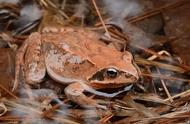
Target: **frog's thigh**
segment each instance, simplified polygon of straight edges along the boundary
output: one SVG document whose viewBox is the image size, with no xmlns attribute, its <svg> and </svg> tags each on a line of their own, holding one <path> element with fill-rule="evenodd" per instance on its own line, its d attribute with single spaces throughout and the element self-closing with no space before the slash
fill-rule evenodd
<svg viewBox="0 0 190 124">
<path fill-rule="evenodd" d="M 42 48 L 42 46 L 41 35 L 38 33 L 33 33 L 29 38 L 30 44 L 29 42 L 28 48 L 25 55 L 25 64 L 24 62 L 25 68 L 24 66 L 25 72 L 25 78 L 27 83 L 32 84 L 38 83 L 42 81 L 44 79 L 46 70 L 45 67 L 44 56 L 44 52 Z"/>
<path fill-rule="evenodd" d="M 74 83 L 72 84 L 71 84 L 65 88 L 65 93 L 68 98 L 74 102 L 78 103 L 80 106 L 85 107 L 89 107 L 93 106 L 96 107 L 97 105 L 96 101 L 91 98 L 88 97 L 83 94 L 84 89 L 85 90 L 81 85 L 80 83 Z"/>
<path fill-rule="evenodd" d="M 28 57 L 24 57 L 30 52 L 27 53 L 28 49 L 30 49 L 32 45 L 36 43 L 41 42 L 41 34 L 36 32 L 37 33 L 32 33 L 24 42 L 22 45 L 18 50 L 16 55 L 15 66 L 15 80 L 13 86 L 12 91 L 16 90 L 18 86 L 20 81 L 19 77 L 20 77 L 21 66 L 25 65 L 24 59 L 25 61 L 26 59 L 24 58 L 29 58 L 29 55 Z M 26 69 L 27 71 L 27 68 Z"/>
</svg>

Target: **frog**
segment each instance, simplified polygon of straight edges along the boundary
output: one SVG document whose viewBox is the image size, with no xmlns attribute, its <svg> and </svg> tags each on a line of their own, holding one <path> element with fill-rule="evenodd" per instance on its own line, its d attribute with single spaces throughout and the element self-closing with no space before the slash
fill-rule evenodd
<svg viewBox="0 0 190 124">
<path fill-rule="evenodd" d="M 87 89 L 91 89 L 96 90 L 108 88 L 118 88 L 124 86 L 130 86 L 134 84 L 139 78 L 140 71 L 138 67 L 134 62 L 132 54 L 128 51 L 121 52 L 111 47 L 109 47 L 101 41 L 101 37 L 100 34 L 87 28 L 73 27 L 62 27 L 58 28 L 48 27 L 39 32 L 32 32 L 29 36 L 18 50 L 16 56 L 15 77 L 15 81 L 13 87 L 13 91 L 18 87 L 19 83 L 19 74 L 21 70 L 23 70 L 25 82 L 30 85 L 35 85 L 41 83 L 44 79 L 47 73 L 54 81 L 67 85 L 64 91 L 65 95 L 72 101 L 83 107 L 86 106 L 98 106 L 97 101 L 92 98 L 85 95 L 84 93 Z"/>
</svg>

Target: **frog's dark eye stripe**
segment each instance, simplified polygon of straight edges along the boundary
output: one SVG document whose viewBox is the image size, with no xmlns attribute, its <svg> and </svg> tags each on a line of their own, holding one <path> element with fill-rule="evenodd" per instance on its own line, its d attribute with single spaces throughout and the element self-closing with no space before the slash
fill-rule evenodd
<svg viewBox="0 0 190 124">
<path fill-rule="evenodd" d="M 104 79 L 104 70 L 101 70 L 97 72 L 88 80 L 96 80 L 103 81 Z"/>
<path fill-rule="evenodd" d="M 119 74 L 120 73 L 117 69 L 111 68 L 106 68 L 104 69 L 103 69 L 95 73 L 89 80 L 96 80 L 103 81 L 105 78 L 112 79 L 116 78 Z"/>
</svg>

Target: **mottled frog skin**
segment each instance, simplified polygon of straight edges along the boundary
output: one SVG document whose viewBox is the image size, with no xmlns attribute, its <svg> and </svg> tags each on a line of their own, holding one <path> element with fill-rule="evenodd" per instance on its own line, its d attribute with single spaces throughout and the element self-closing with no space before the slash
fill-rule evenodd
<svg viewBox="0 0 190 124">
<path fill-rule="evenodd" d="M 69 85 L 65 89 L 65 93 L 69 99 L 77 103 L 82 106 L 87 106 L 89 105 L 96 106 L 98 105 L 95 100 L 84 95 L 83 92 L 85 90 L 85 86 L 95 89 L 112 88 L 117 88 L 123 86 L 127 86 L 133 83 L 139 79 L 139 74 L 138 67 L 133 63 L 133 59 L 132 55 L 128 51 L 122 52 L 117 51 L 116 49 L 107 47 L 104 43 L 100 41 L 100 37 L 98 33 L 89 30 L 85 28 L 76 28 L 66 27 L 64 28 L 45 28 L 42 33 L 36 32 L 31 34 L 23 44 L 20 48 L 17 53 L 16 62 L 16 73 L 15 78 L 14 89 L 17 87 L 19 79 L 18 77 L 21 66 L 23 66 L 26 83 L 30 84 L 34 84 L 42 82 L 47 71 L 49 76 L 58 82 Z"/>
</svg>

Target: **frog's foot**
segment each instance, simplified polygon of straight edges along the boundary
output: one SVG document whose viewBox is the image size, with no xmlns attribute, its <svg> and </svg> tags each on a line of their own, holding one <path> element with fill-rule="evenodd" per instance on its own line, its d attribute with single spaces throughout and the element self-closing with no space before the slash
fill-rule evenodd
<svg viewBox="0 0 190 124">
<path fill-rule="evenodd" d="M 79 104 L 81 106 L 85 108 L 94 107 L 105 109 L 106 109 L 106 107 L 98 104 L 96 101 L 91 98 L 86 96 L 86 95 L 83 94 L 84 90 L 85 90 L 80 83 L 74 83 L 70 85 L 65 88 L 65 93 L 67 97 L 68 98 L 74 102 Z"/>
</svg>

